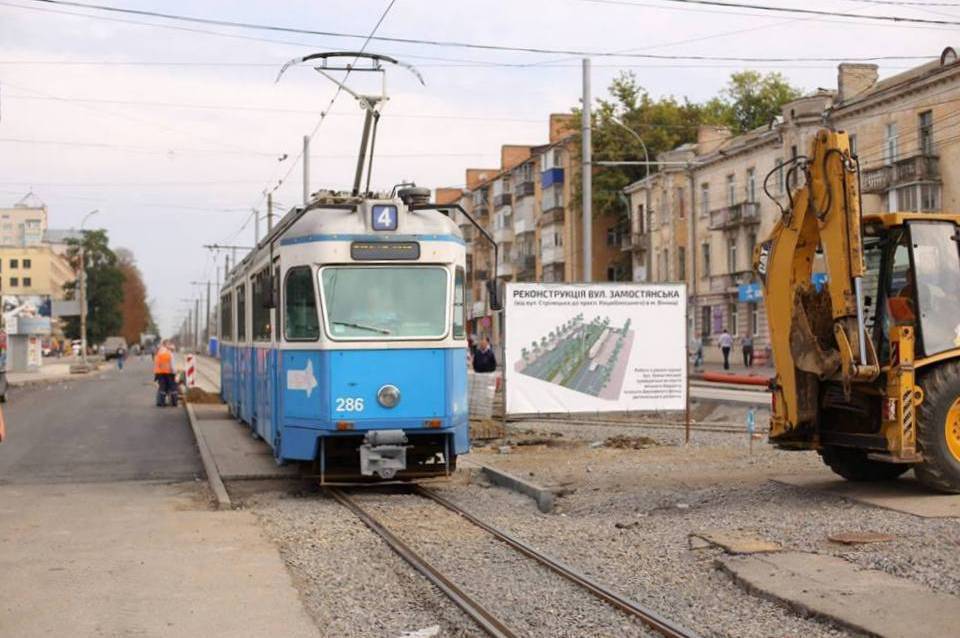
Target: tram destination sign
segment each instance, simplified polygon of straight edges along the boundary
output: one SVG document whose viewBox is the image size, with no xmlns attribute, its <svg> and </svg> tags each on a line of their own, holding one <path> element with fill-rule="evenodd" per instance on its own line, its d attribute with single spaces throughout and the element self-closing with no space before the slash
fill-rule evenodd
<svg viewBox="0 0 960 638">
<path fill-rule="evenodd" d="M 417 260 L 420 256 L 420 246 L 418 242 L 404 241 L 400 242 L 386 241 L 353 241 L 351 245 L 351 259 L 358 261 L 408 260 Z"/>
<path fill-rule="evenodd" d="M 687 399 L 686 291 L 683 285 L 642 285 L 633 283 L 549 284 L 525 283 L 507 283 L 505 299 L 505 345 L 506 409 L 509 414 L 684 410 Z"/>
</svg>

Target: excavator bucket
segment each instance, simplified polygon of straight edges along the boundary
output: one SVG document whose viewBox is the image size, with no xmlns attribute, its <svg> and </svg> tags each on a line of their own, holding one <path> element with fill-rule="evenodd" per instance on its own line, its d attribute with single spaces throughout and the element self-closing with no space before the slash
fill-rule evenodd
<svg viewBox="0 0 960 638">
<path fill-rule="evenodd" d="M 818 292 L 811 287 L 797 289 L 792 310 L 790 341 L 790 351 L 797 369 L 814 374 L 823 379 L 835 374 L 840 368 L 841 360 L 834 336 L 833 321 L 830 298 L 826 289 Z"/>
</svg>

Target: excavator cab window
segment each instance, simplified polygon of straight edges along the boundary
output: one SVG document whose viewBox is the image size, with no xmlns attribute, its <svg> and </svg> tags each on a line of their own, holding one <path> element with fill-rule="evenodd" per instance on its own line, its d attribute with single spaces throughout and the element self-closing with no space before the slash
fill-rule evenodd
<svg viewBox="0 0 960 638">
<path fill-rule="evenodd" d="M 906 229 L 895 228 L 878 238 L 864 240 L 864 255 L 867 268 L 864 285 L 866 291 L 875 291 L 875 296 L 871 295 L 871 302 L 867 312 L 867 327 L 873 331 L 874 341 L 877 346 L 878 358 L 882 363 L 889 358 L 889 347 L 888 338 L 891 326 L 898 324 L 914 324 L 916 320 L 914 297 L 913 273 L 911 265 L 910 246 Z"/>
<path fill-rule="evenodd" d="M 923 355 L 930 356 L 946 351 L 960 348 L 960 246 L 957 241 L 958 227 L 950 221 L 914 221 L 908 223 L 915 283 L 916 306 L 919 311 L 919 334 Z"/>
</svg>

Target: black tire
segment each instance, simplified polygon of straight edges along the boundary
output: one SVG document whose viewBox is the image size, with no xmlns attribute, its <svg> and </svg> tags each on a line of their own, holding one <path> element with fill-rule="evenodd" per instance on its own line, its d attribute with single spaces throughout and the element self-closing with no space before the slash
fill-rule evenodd
<svg viewBox="0 0 960 638">
<path fill-rule="evenodd" d="M 956 427 L 947 421 L 948 414 L 952 405 L 960 398 L 960 363 L 953 362 L 940 365 L 937 369 L 923 377 L 921 384 L 924 390 L 924 399 L 918 410 L 917 427 L 917 443 L 924 460 L 915 467 L 915 475 L 920 482 L 931 489 L 947 493 L 960 493 L 960 460 L 950 450 L 947 440 L 947 427 Z"/>
<path fill-rule="evenodd" d="M 867 457 L 867 452 L 861 449 L 840 447 L 825 447 L 818 452 L 826 465 L 835 473 L 848 480 L 858 482 L 893 480 L 899 477 L 912 467 L 908 464 L 898 464 L 872 460 Z"/>
</svg>

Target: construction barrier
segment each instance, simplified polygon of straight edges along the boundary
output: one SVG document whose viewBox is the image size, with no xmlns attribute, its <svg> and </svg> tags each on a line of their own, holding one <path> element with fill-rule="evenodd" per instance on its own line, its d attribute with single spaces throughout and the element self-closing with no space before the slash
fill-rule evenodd
<svg viewBox="0 0 960 638">
<path fill-rule="evenodd" d="M 196 386 L 196 366 L 195 355 L 191 354 L 186 354 L 186 385 L 188 389 Z"/>
</svg>

